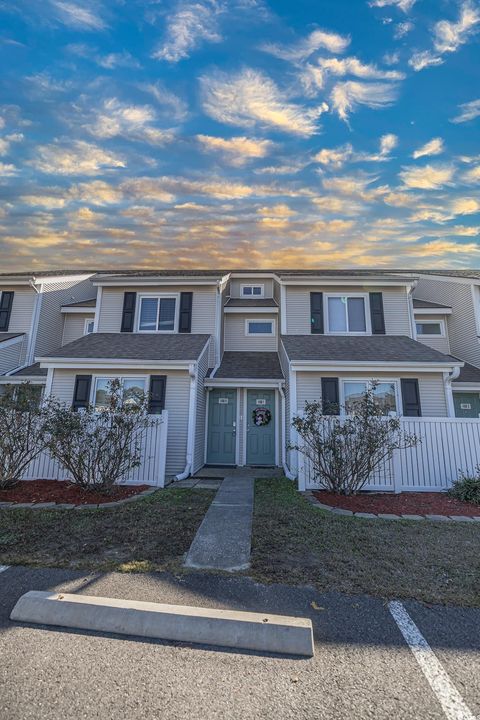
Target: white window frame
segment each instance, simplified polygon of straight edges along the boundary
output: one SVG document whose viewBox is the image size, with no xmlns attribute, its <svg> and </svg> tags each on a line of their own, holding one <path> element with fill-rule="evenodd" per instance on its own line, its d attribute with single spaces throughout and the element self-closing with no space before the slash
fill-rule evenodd
<svg viewBox="0 0 480 720">
<path fill-rule="evenodd" d="M 324 312 L 324 320 L 325 334 L 332 335 L 353 335 L 363 336 L 372 334 L 369 297 L 369 293 L 342 292 L 337 293 L 325 293 Z M 344 298 L 364 298 L 365 322 L 366 331 L 338 331 L 330 330 L 329 326 L 328 307 L 329 298 Z M 348 323 L 348 310 L 346 315 Z"/>
<path fill-rule="evenodd" d="M 274 337 L 276 334 L 275 319 L 265 318 L 249 318 L 245 320 L 245 336 L 250 337 Z M 262 323 L 271 323 L 272 328 L 271 332 L 260 333 L 250 332 L 249 324 L 253 322 Z"/>
<path fill-rule="evenodd" d="M 382 417 L 389 417 L 393 416 L 398 417 L 402 417 L 402 400 L 400 390 L 400 382 L 398 378 L 382 378 L 360 377 L 346 377 L 340 379 L 339 385 L 340 415 L 345 417 L 345 391 L 344 384 L 349 382 L 354 383 L 366 383 L 367 387 L 375 382 L 379 384 L 386 383 L 394 385 L 395 389 L 396 412 L 391 415 L 387 415 Z"/>
<path fill-rule="evenodd" d="M 427 320 L 420 319 L 415 318 L 415 326 L 417 337 L 428 338 L 434 339 L 437 338 L 446 338 L 446 327 L 444 319 L 434 320 L 429 319 Z M 440 334 L 425 334 L 417 332 L 417 324 L 426 325 L 440 325 Z"/>
<path fill-rule="evenodd" d="M 265 292 L 265 285 L 258 283 L 248 283 L 240 285 L 240 297 L 244 299 L 252 299 L 252 300 L 260 298 L 264 298 Z M 251 295 L 244 295 L 244 288 L 254 288 L 259 287 L 262 293 L 255 295 L 253 293 L 253 289 Z"/>
<path fill-rule="evenodd" d="M 84 335 L 92 334 L 94 331 L 94 319 L 93 317 L 91 318 L 86 318 L 84 322 Z M 92 323 L 93 325 L 93 327 L 91 332 L 88 331 L 88 325 Z"/>
<path fill-rule="evenodd" d="M 90 401 L 91 406 L 95 407 L 96 403 L 95 402 L 96 397 L 97 385 L 98 380 L 106 380 L 110 382 L 115 380 L 119 380 L 121 384 L 122 392 L 122 401 L 123 399 L 123 384 L 125 380 L 138 380 L 144 382 L 144 393 L 147 394 L 148 390 L 148 385 L 149 375 L 137 375 L 127 376 L 129 375 L 119 376 L 94 375 L 92 379 L 93 380 L 92 385 Z"/>
<path fill-rule="evenodd" d="M 136 318 L 135 323 L 136 331 L 140 333 L 161 334 L 170 334 L 177 333 L 178 329 L 179 317 L 180 293 L 141 293 L 138 297 L 136 312 Z M 141 330 L 140 328 L 141 306 L 143 298 L 152 298 L 160 300 L 163 298 L 172 298 L 176 300 L 175 305 L 174 328 L 173 330 Z M 156 325 L 158 328 L 158 317 L 160 305 L 160 301 L 157 305 L 157 316 Z"/>
</svg>

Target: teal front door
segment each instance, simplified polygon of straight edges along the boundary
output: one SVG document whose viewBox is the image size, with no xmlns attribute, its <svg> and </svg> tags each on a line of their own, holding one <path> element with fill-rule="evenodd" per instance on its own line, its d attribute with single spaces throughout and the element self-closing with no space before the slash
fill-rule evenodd
<svg viewBox="0 0 480 720">
<path fill-rule="evenodd" d="M 236 426 L 237 390 L 214 389 L 209 394 L 208 430 L 207 449 L 207 463 L 221 465 L 236 465 Z"/>
<path fill-rule="evenodd" d="M 455 411 L 455 416 L 461 418 L 480 418 L 480 396 L 478 392 L 454 392 L 453 394 Z"/>
<path fill-rule="evenodd" d="M 275 390 L 247 390 L 246 445 L 246 464 L 254 466 L 268 466 L 275 465 L 275 428 L 276 424 L 275 409 Z M 256 418 L 261 417 L 264 410 L 270 411 L 270 419 L 268 424 L 256 424 Z"/>
</svg>

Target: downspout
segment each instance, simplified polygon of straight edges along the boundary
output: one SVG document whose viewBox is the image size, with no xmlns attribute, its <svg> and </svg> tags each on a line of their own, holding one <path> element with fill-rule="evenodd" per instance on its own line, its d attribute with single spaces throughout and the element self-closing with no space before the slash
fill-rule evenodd
<svg viewBox="0 0 480 720">
<path fill-rule="evenodd" d="M 289 468 L 287 464 L 286 457 L 286 419 L 285 415 L 286 411 L 286 403 L 285 394 L 284 390 L 283 385 L 279 384 L 278 388 L 280 393 L 282 410 L 281 415 L 281 434 L 282 438 L 281 447 L 281 454 L 282 466 L 286 477 L 290 480 L 296 480 L 296 476 Z"/>
<path fill-rule="evenodd" d="M 417 340 L 416 325 L 414 312 L 413 301 L 413 293 L 418 283 L 415 280 L 410 287 L 407 298 L 409 319 L 410 322 L 411 334 L 412 339 Z"/>
<path fill-rule="evenodd" d="M 184 471 L 175 476 L 175 480 L 179 481 L 187 479 L 191 473 L 193 465 L 193 460 L 194 444 L 196 424 L 196 400 L 197 378 L 197 366 L 195 362 L 189 365 L 190 386 L 189 403 L 189 413 L 187 437 L 186 465 Z"/>
<path fill-rule="evenodd" d="M 40 315 L 40 311 L 43 297 L 43 283 L 40 284 L 40 288 L 39 290 L 34 281 L 30 279 L 29 284 L 36 293 L 35 304 L 34 310 L 32 316 L 31 327 L 29 337 L 28 345 L 25 358 L 25 363 L 22 368 L 33 364 L 35 352 L 35 348 L 38 331 L 38 324 Z"/>
<path fill-rule="evenodd" d="M 222 357 L 221 338 L 222 334 L 221 329 L 223 321 L 222 314 L 222 281 L 218 281 L 217 284 L 216 309 L 216 329 L 215 336 L 216 344 L 215 353 L 216 363 L 210 375 L 212 379 L 220 366 Z"/>
<path fill-rule="evenodd" d="M 460 374 L 460 367 L 456 366 L 451 372 L 445 372 L 444 375 L 445 397 L 446 397 L 447 409 L 448 417 L 455 417 L 455 410 L 453 398 L 452 382 L 458 378 Z"/>
</svg>

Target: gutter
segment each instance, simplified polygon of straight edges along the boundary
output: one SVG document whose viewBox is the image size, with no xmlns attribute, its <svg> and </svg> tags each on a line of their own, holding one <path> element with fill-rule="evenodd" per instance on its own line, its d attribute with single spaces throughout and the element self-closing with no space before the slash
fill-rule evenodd
<svg viewBox="0 0 480 720">
<path fill-rule="evenodd" d="M 444 373 L 444 383 L 448 417 L 455 417 L 455 410 L 453 398 L 452 382 L 458 378 L 460 374 L 460 367 L 455 366 L 450 373 Z"/>
<path fill-rule="evenodd" d="M 190 383 L 189 406 L 189 415 L 187 435 L 186 465 L 182 473 L 180 473 L 175 476 L 175 480 L 179 481 L 187 479 L 191 475 L 193 464 L 194 445 L 196 424 L 196 400 L 197 378 L 197 363 L 192 363 L 189 367 Z"/>
<path fill-rule="evenodd" d="M 278 389 L 280 393 L 282 410 L 281 413 L 281 455 L 282 465 L 285 475 L 288 479 L 293 481 L 296 480 L 296 475 L 289 468 L 287 464 L 286 457 L 286 419 L 285 415 L 286 411 L 286 402 L 284 389 L 283 385 L 279 384 Z"/>
</svg>

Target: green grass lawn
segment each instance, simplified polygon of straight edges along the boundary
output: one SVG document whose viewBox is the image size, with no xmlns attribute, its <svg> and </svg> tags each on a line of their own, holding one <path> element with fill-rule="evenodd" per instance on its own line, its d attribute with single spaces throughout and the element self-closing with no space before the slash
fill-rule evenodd
<svg viewBox="0 0 480 720">
<path fill-rule="evenodd" d="M 251 573 L 260 581 L 312 585 L 322 591 L 334 590 L 350 593 L 363 593 L 388 598 L 415 598 L 424 602 L 480 606 L 480 525 L 471 523 L 369 520 L 334 515 L 313 506 L 295 490 L 294 484 L 287 480 L 257 480 L 256 485 Z"/>
<path fill-rule="evenodd" d="M 114 508 L 86 510 L 52 510 L 4 509 L 0 511 L 0 564 L 11 564 L 40 565 L 88 569 L 139 571 L 175 569 L 181 565 L 183 555 L 188 549 L 214 495 L 213 491 L 201 489 L 168 489 L 157 492 L 145 499 Z"/>
</svg>

